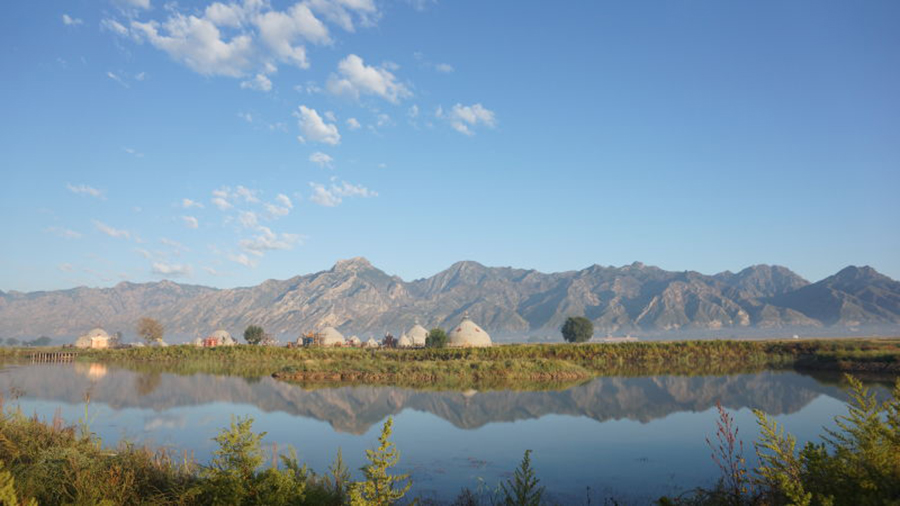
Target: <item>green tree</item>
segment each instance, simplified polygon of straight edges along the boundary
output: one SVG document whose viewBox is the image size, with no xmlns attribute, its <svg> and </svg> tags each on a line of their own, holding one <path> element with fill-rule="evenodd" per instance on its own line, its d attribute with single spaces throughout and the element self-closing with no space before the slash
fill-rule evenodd
<svg viewBox="0 0 900 506">
<path fill-rule="evenodd" d="M 137 328 L 137 334 L 149 344 L 157 343 L 163 341 L 164 332 L 164 328 L 162 324 L 153 318 L 143 317 L 138 321 Z"/>
<path fill-rule="evenodd" d="M 431 348 L 443 348 L 447 346 L 448 341 L 448 337 L 446 333 L 443 329 L 439 328 L 432 328 L 429 332 L 426 338 L 426 347 Z"/>
<path fill-rule="evenodd" d="M 561 330 L 564 340 L 570 343 L 579 343 L 588 341 L 593 335 L 593 324 L 588 318 L 577 316 L 579 317 L 568 317 Z"/>
<path fill-rule="evenodd" d="M 379 447 L 374 450 L 366 450 L 366 456 L 370 463 L 362 468 L 366 481 L 354 483 L 350 493 L 350 505 L 355 506 L 386 506 L 391 505 L 402 499 L 412 484 L 408 474 L 398 475 L 389 474 L 390 468 L 394 467 L 399 461 L 400 454 L 393 443 L 389 441 L 392 431 L 393 419 L 389 417 L 385 423 L 379 439 Z"/>
<path fill-rule="evenodd" d="M 351 473 L 343 459 L 341 449 L 339 448 L 335 459 L 328 469 L 329 474 L 324 477 L 325 484 L 331 491 L 335 497 L 339 499 L 341 504 L 345 503 L 352 481 Z"/>
<path fill-rule="evenodd" d="M 203 469 L 202 476 L 208 480 L 204 488 L 210 504 L 241 504 L 250 496 L 254 495 L 252 488 L 256 470 L 263 463 L 264 457 L 260 442 L 265 433 L 256 434 L 252 432 L 252 418 L 233 418 L 229 428 L 224 429 L 213 439 L 220 447 L 213 452 L 213 458 L 209 465 Z"/>
<path fill-rule="evenodd" d="M 540 481 L 531 465 L 530 454 L 532 450 L 526 450 L 522 461 L 514 473 L 513 479 L 509 480 L 504 484 L 500 484 L 504 497 L 501 503 L 505 506 L 539 506 L 546 487 L 538 486 Z"/>
<path fill-rule="evenodd" d="M 255 325 L 249 325 L 245 330 L 243 334 L 244 339 L 246 340 L 248 344 L 255 345 L 259 344 L 266 336 L 264 329 L 262 327 Z"/>
</svg>

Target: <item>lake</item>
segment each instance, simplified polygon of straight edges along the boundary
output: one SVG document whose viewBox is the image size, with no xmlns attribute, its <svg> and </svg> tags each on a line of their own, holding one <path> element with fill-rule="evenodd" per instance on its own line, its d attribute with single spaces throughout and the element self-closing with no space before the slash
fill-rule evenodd
<svg viewBox="0 0 900 506">
<path fill-rule="evenodd" d="M 258 378 L 132 370 L 100 364 L 4 365 L 0 373 L 0 388 L 8 406 L 18 404 L 25 413 L 51 419 L 57 412 L 70 423 L 87 420 L 91 429 L 110 445 L 124 438 L 143 444 L 186 450 L 201 462 L 207 462 L 216 446 L 211 439 L 236 416 L 253 417 L 255 431 L 265 431 L 264 444 L 284 450 L 291 445 L 313 470 L 324 473 L 339 447 L 352 470 L 365 464 L 364 449 L 374 447 L 385 418 L 394 416 L 394 441 L 401 453 L 400 471 L 412 473 L 414 495 L 449 500 L 463 487 L 492 488 L 510 477 L 526 449 L 533 449 L 532 462 L 550 497 L 566 504 L 601 504 L 606 496 L 640 504 L 656 497 L 712 484 L 719 474 L 704 439 L 715 434 L 717 400 L 735 416 L 750 464 L 756 463 L 751 443 L 758 435 L 751 409 L 758 408 L 771 414 L 802 442 L 817 438 L 823 426 L 833 427 L 833 416 L 845 413 L 846 394 L 833 379 L 822 380 L 788 370 L 716 376 L 603 377 L 559 391 L 429 391 L 377 386 L 306 389 L 266 377 Z M 875 385 L 880 396 L 888 396 L 887 387 Z"/>
</svg>

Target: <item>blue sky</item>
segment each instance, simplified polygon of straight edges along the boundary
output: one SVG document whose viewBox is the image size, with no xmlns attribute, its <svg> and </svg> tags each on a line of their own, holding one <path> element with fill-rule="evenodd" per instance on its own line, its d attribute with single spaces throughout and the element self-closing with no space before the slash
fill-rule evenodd
<svg viewBox="0 0 900 506">
<path fill-rule="evenodd" d="M 334 0 L 211 2 L 144 0 L 4 2 L 0 9 L 2 115 L 0 119 L 0 226 L 6 241 L 0 253 L 0 289 L 28 291 L 168 279 L 225 288 L 328 269 L 337 259 L 364 255 L 378 267 L 409 280 L 433 274 L 459 260 L 554 271 L 641 261 L 668 269 L 713 273 L 765 262 L 785 265 L 815 281 L 849 264 L 866 264 L 900 279 L 900 3 L 893 1 L 510 2 Z"/>
</svg>

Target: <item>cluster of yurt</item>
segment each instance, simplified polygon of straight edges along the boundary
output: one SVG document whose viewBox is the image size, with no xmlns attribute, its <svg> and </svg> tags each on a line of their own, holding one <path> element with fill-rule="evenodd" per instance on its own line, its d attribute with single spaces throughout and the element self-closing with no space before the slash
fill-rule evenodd
<svg viewBox="0 0 900 506">
<path fill-rule="evenodd" d="M 425 347 L 428 331 L 423 327 L 417 323 L 408 331 L 403 333 L 399 339 L 398 338 L 397 346 L 402 348 L 411 347 Z"/>
<path fill-rule="evenodd" d="M 205 338 L 198 338 L 193 341 L 193 345 L 200 347 L 233 346 L 237 344 L 228 331 L 221 329 L 220 328 Z"/>
</svg>

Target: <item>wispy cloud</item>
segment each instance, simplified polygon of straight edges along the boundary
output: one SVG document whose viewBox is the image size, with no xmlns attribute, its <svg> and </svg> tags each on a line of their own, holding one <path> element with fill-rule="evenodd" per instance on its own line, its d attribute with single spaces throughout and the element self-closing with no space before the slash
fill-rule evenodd
<svg viewBox="0 0 900 506">
<path fill-rule="evenodd" d="M 93 220 L 93 223 L 96 229 L 105 234 L 111 237 L 118 238 L 131 239 L 131 233 L 126 230 L 117 229 L 97 220 Z"/>
<path fill-rule="evenodd" d="M 255 259 L 251 258 L 247 255 L 243 253 L 238 254 L 230 254 L 226 257 L 232 261 L 249 268 L 255 268 L 259 262 Z"/>
<path fill-rule="evenodd" d="M 68 14 L 63 14 L 62 17 L 63 24 L 67 26 L 75 26 L 83 24 L 83 20 L 82 19 L 70 17 Z"/>
<path fill-rule="evenodd" d="M 296 234 L 284 233 L 279 234 L 264 226 L 259 226 L 258 229 L 259 234 L 250 239 L 241 240 L 239 244 L 245 250 L 260 257 L 265 251 L 280 250 L 291 250 L 300 239 L 300 236 Z"/>
<path fill-rule="evenodd" d="M 188 264 L 169 264 L 161 262 L 154 262 L 152 265 L 151 272 L 157 275 L 173 277 L 192 277 L 193 273 L 193 267 Z"/>
<path fill-rule="evenodd" d="M 103 191 L 84 184 L 75 185 L 68 184 L 66 186 L 69 191 L 76 194 L 88 195 L 89 196 L 100 199 L 105 200 L 105 196 Z"/>
<path fill-rule="evenodd" d="M 331 156 L 325 153 L 321 152 L 313 152 L 309 157 L 309 161 L 321 167 L 326 168 L 333 168 L 333 164 L 334 160 Z"/>
<path fill-rule="evenodd" d="M 451 127 L 462 134 L 470 136 L 474 135 L 472 128 L 481 125 L 491 128 L 496 127 L 496 117 L 494 112 L 484 107 L 479 103 L 469 106 L 464 106 L 458 103 L 453 106 L 449 112 L 445 113 L 442 108 L 438 107 L 436 114 L 438 118 L 446 118 L 450 123 Z"/>
<path fill-rule="evenodd" d="M 106 74 L 111 80 L 115 81 L 121 85 L 126 88 L 130 88 L 129 84 L 125 82 L 123 78 L 120 76 L 110 71 L 107 71 Z"/>
<path fill-rule="evenodd" d="M 193 216 L 182 216 L 182 219 L 185 225 L 186 226 L 191 229 L 197 229 L 199 226 L 199 222 L 197 218 Z"/>
<path fill-rule="evenodd" d="M 137 158 L 141 158 L 144 157 L 144 154 L 132 148 L 128 147 L 122 147 L 123 151 Z"/>
<path fill-rule="evenodd" d="M 313 193 L 309 200 L 315 203 L 327 207 L 334 207 L 342 203 L 344 198 L 360 197 L 364 198 L 377 197 L 378 193 L 367 188 L 361 185 L 356 185 L 343 181 L 339 183 L 333 182 L 327 188 L 325 185 L 317 183 L 310 183 Z"/>
<path fill-rule="evenodd" d="M 186 209 L 195 208 L 204 209 L 204 204 L 200 203 L 187 198 L 183 198 L 181 203 L 182 207 Z"/>
<path fill-rule="evenodd" d="M 191 250 L 186 246 L 178 242 L 168 238 L 163 237 L 158 241 L 162 244 L 173 248 L 179 251 L 187 252 Z"/>
<path fill-rule="evenodd" d="M 66 228 L 58 227 L 48 227 L 46 231 L 55 235 L 62 238 L 69 239 L 79 239 L 83 237 L 83 234 Z"/>
</svg>

